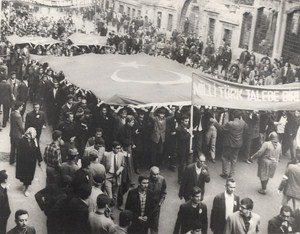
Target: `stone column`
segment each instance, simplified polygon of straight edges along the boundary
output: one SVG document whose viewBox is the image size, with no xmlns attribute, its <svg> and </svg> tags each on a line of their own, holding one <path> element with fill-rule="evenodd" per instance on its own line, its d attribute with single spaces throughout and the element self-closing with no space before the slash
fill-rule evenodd
<svg viewBox="0 0 300 234">
<path fill-rule="evenodd" d="M 253 46 L 255 34 L 256 25 L 258 8 L 255 6 L 252 12 L 251 11 L 252 17 L 252 21 L 250 35 L 249 39 L 249 43 L 248 48 L 249 46 L 249 51 L 253 50 Z"/>
<path fill-rule="evenodd" d="M 284 40 L 285 33 L 286 29 L 287 17 L 285 6 L 286 6 L 285 0 L 281 0 L 280 6 L 279 9 L 278 16 L 276 24 L 275 40 L 274 41 L 273 51 L 272 58 L 278 58 L 281 56 Z"/>
</svg>

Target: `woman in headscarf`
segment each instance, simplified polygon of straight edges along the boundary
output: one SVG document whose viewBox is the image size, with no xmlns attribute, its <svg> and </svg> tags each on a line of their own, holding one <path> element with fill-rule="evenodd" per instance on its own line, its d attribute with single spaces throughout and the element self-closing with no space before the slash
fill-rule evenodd
<svg viewBox="0 0 300 234">
<path fill-rule="evenodd" d="M 20 180 L 24 185 L 25 187 L 24 191 L 24 195 L 27 197 L 29 195 L 28 190 L 29 185 L 31 185 L 31 183 L 34 177 L 36 165 L 37 160 L 40 167 L 40 163 L 42 160 L 42 158 L 40 150 L 38 143 L 36 139 L 36 134 L 37 136 L 36 130 L 32 127 L 31 127 L 27 129 L 27 130 L 20 141 L 18 147 L 17 151 L 16 166 L 16 178 Z"/>
<path fill-rule="evenodd" d="M 281 145 L 279 142 L 278 136 L 276 132 L 271 132 L 269 135 L 268 141 L 264 142 L 260 149 L 253 155 L 252 154 L 251 159 L 258 158 L 258 170 L 257 175 L 260 179 L 262 188 L 258 190 L 259 193 L 265 195 L 266 193 L 267 184 L 269 180 L 269 178 L 273 178 L 278 163 L 282 153 L 281 149 Z"/>
</svg>

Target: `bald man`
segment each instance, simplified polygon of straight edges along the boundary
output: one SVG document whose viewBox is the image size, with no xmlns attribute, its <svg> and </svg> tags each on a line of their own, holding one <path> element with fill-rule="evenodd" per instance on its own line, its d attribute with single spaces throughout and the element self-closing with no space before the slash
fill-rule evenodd
<svg viewBox="0 0 300 234">
<path fill-rule="evenodd" d="M 149 184 L 148 187 L 153 193 L 154 194 L 153 198 L 155 206 L 154 211 L 153 221 L 153 225 L 151 228 L 151 233 L 153 234 L 158 233 L 158 229 L 160 212 L 160 208 L 165 199 L 167 193 L 166 191 L 166 187 L 167 187 L 165 178 L 159 174 L 160 172 L 159 168 L 155 166 L 152 166 L 150 170 Z"/>
<path fill-rule="evenodd" d="M 183 176 L 179 191 L 179 197 L 180 199 L 184 198 L 186 202 L 187 201 L 191 198 L 192 194 L 192 191 L 193 187 L 198 186 L 202 191 L 201 196 L 201 200 L 202 202 L 204 196 L 205 190 L 205 183 L 207 183 L 210 181 L 210 177 L 207 165 L 205 164 L 206 160 L 204 154 L 202 154 L 196 158 L 196 162 L 191 164 L 186 167 Z"/>
</svg>

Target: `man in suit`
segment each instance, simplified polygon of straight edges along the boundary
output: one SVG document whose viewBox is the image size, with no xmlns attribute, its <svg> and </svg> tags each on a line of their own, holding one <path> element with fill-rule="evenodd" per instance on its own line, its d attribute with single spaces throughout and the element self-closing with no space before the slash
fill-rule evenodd
<svg viewBox="0 0 300 234">
<path fill-rule="evenodd" d="M 202 196 L 202 192 L 200 188 L 196 186 L 192 188 L 192 195 L 190 200 L 181 205 L 178 213 L 176 222 L 173 234 L 180 234 L 178 233 L 184 234 L 190 231 L 197 231 L 201 230 L 201 234 L 206 234 L 207 232 L 208 223 L 207 214 L 207 209 L 206 204 L 202 203 L 201 200 Z"/>
<path fill-rule="evenodd" d="M 0 234 L 6 234 L 6 231 L 7 221 L 9 217 L 11 212 L 8 198 L 7 189 L 8 185 L 7 180 L 8 176 L 5 170 L 1 170 L 0 173 L 0 211 L 1 209 L 0 216 Z"/>
<path fill-rule="evenodd" d="M 180 199 L 184 198 L 186 202 L 187 201 L 191 199 L 192 193 L 194 187 L 197 186 L 201 189 L 201 200 L 202 202 L 204 196 L 205 190 L 205 183 L 211 182 L 210 181 L 210 176 L 209 174 L 207 165 L 205 163 L 206 159 L 204 155 L 202 154 L 197 158 L 195 163 L 188 165 L 185 169 L 180 187 L 179 192 L 179 197 Z"/>
<path fill-rule="evenodd" d="M 223 149 L 222 156 L 222 172 L 221 177 L 226 179 L 229 177 L 234 177 L 235 172 L 235 168 L 239 152 L 243 144 L 243 140 L 245 136 L 248 131 L 248 127 L 246 123 L 241 119 L 241 111 L 235 110 L 233 114 L 234 121 L 230 121 L 223 125 L 219 124 L 216 119 L 212 118 L 209 120 L 213 121 L 215 127 L 219 130 L 224 133 Z"/>
<path fill-rule="evenodd" d="M 20 113 L 23 107 L 23 103 L 19 102 L 16 102 L 15 105 L 15 110 L 13 111 L 12 112 L 10 116 L 10 135 L 11 145 L 10 160 L 10 164 L 12 164 L 15 162 L 16 154 L 18 143 L 25 131 L 24 132 L 24 128 L 21 114 Z"/>
<path fill-rule="evenodd" d="M 66 114 L 71 113 L 75 114 L 77 107 L 75 103 L 74 102 L 74 96 L 70 94 L 67 97 L 67 102 L 61 107 L 59 119 L 59 124 L 63 123 L 67 120 L 68 116 L 68 115 Z"/>
<path fill-rule="evenodd" d="M 203 150 L 204 132 L 205 127 L 204 120 L 204 114 L 205 110 L 204 106 L 202 106 L 199 108 L 194 107 L 193 125 L 194 145 L 194 149 L 193 153 L 194 159 L 198 157 L 202 154 Z"/>
<path fill-rule="evenodd" d="M 46 120 L 45 115 L 43 111 L 40 111 L 40 104 L 38 103 L 34 103 L 33 106 L 33 111 L 27 113 L 25 121 L 25 129 L 27 129 L 30 127 L 32 127 L 36 129 L 37 135 L 37 140 L 39 141 L 41 134 L 42 129 L 46 124 Z"/>
<path fill-rule="evenodd" d="M 176 133 L 177 145 L 176 150 L 178 161 L 178 183 L 181 183 L 185 166 L 187 166 L 193 162 L 192 154 L 191 156 L 190 153 L 190 141 L 191 135 L 189 131 L 189 116 L 182 116 L 180 125 L 176 128 Z"/>
<path fill-rule="evenodd" d="M 213 205 L 211 213 L 211 220 L 210 227 L 214 234 L 223 234 L 225 227 L 227 217 L 233 213 L 239 210 L 239 196 L 235 195 L 234 191 L 236 187 L 236 183 L 234 179 L 232 178 L 228 178 L 225 185 L 226 189 L 225 192 L 219 194 L 215 197 L 213 201 Z"/>
<path fill-rule="evenodd" d="M 65 233 L 71 233 L 69 234 L 78 233 L 82 233 L 82 234 L 86 233 L 90 233 L 89 217 L 89 213 L 88 200 L 90 196 L 91 192 L 91 186 L 87 183 L 81 185 L 77 191 L 77 196 L 74 197 L 68 202 L 66 212 Z"/>
<path fill-rule="evenodd" d="M 153 234 L 157 234 L 158 232 L 159 221 L 160 213 L 160 209 L 166 197 L 167 192 L 166 191 L 167 186 L 165 178 L 159 174 L 160 172 L 159 168 L 155 166 L 154 166 L 150 168 L 149 186 L 148 188 L 153 192 L 154 210 L 155 211 L 153 217 L 153 228 L 151 228 L 151 233 Z"/>
<path fill-rule="evenodd" d="M 113 200 L 117 201 L 118 191 L 121 185 L 122 173 L 124 169 L 125 165 L 125 161 L 124 154 L 121 150 L 122 150 L 120 142 L 114 141 L 112 145 L 112 151 L 110 152 L 105 152 L 104 155 L 102 162 L 105 168 L 107 174 L 106 178 L 105 187 L 107 193 L 109 197 L 115 199 Z M 123 204 L 117 204 L 120 206 Z"/>
<path fill-rule="evenodd" d="M 246 66 L 247 62 L 249 61 L 251 56 L 249 51 L 248 50 L 248 45 L 245 45 L 244 47 L 244 51 L 240 54 L 240 58 L 239 58 L 242 68 Z"/>
<path fill-rule="evenodd" d="M 150 136 L 151 142 L 151 166 L 157 166 L 161 163 L 163 150 L 164 150 L 164 146 L 166 134 L 166 124 L 167 120 L 166 115 L 166 111 L 171 112 L 170 110 L 163 107 L 158 108 L 154 107 L 151 111 L 149 116 L 153 122 L 153 128 L 152 132 Z M 169 118 L 174 115 L 170 114 L 172 115 L 167 118 Z"/>
<path fill-rule="evenodd" d="M 149 177 L 140 175 L 138 179 L 139 184 L 137 188 L 130 190 L 127 197 L 125 209 L 130 210 L 133 214 L 133 220 L 130 229 L 129 233 L 140 234 L 148 234 L 148 229 L 153 227 L 153 208 L 154 204 L 153 199 L 153 192 L 148 189 Z"/>
<path fill-rule="evenodd" d="M 2 104 L 3 115 L 2 126 L 4 129 L 6 126 L 6 124 L 9 118 L 9 111 L 11 107 L 11 100 L 12 96 L 11 89 L 10 85 L 7 83 L 6 79 L 3 79 L 0 83 L 0 108 Z"/>
<path fill-rule="evenodd" d="M 272 218 L 268 223 L 268 234 L 290 233 L 294 233 L 298 231 L 297 228 L 297 224 L 294 218 L 293 216 L 292 218 L 292 210 L 290 206 L 284 205 L 286 206 L 282 206 L 280 210 L 280 214 Z"/>
<path fill-rule="evenodd" d="M 14 108 L 14 105 L 16 101 L 16 99 L 18 95 L 20 83 L 20 80 L 17 80 L 16 77 L 16 72 L 14 71 L 11 72 L 11 76 L 7 81 L 7 82 L 10 86 L 11 90 L 12 108 Z"/>
<path fill-rule="evenodd" d="M 287 61 L 284 66 L 284 67 L 281 68 L 280 73 L 280 77 L 282 81 L 283 84 L 290 83 L 294 82 L 295 78 L 294 78 L 295 76 L 290 64 Z"/>
<path fill-rule="evenodd" d="M 53 87 L 47 91 L 46 95 L 45 96 L 45 100 L 47 116 L 48 123 L 53 126 L 53 129 L 57 129 L 58 125 L 60 109 L 64 102 L 64 94 L 62 90 L 59 86 L 59 84 L 56 79 L 53 82 Z"/>
<path fill-rule="evenodd" d="M 299 181 L 300 173 L 300 154 L 297 154 L 296 157 L 297 163 L 295 164 L 289 164 L 283 176 L 283 181 L 285 181 L 286 182 L 280 184 L 279 191 L 283 190 L 283 194 L 282 205 L 287 205 L 290 200 L 294 201 L 293 202 L 293 208 L 294 210 L 298 207 L 300 206 L 300 179 Z M 285 186 L 281 186 L 283 184 L 285 184 Z"/>
<path fill-rule="evenodd" d="M 22 81 L 21 81 L 19 86 L 18 89 L 18 97 L 17 95 L 16 100 L 24 103 L 23 110 L 22 108 L 21 114 L 23 118 L 26 108 L 27 102 L 29 97 L 29 93 L 28 80 L 28 76 L 24 76 Z"/>
<path fill-rule="evenodd" d="M 237 211 L 234 213 L 228 216 L 225 227 L 225 231 L 224 234 L 251 234 L 258 233 L 259 231 L 260 220 L 260 216 L 252 211 L 254 206 L 253 200 L 249 198 L 245 198 L 241 200 L 240 205 L 239 211 Z"/>
</svg>

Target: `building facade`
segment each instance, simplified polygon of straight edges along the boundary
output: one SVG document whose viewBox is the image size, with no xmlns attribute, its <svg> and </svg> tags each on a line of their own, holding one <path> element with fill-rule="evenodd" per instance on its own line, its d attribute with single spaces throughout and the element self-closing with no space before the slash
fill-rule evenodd
<svg viewBox="0 0 300 234">
<path fill-rule="evenodd" d="M 129 15 L 131 19 L 138 17 L 142 17 L 145 23 L 149 23 L 151 22 L 154 26 L 159 28 L 163 30 L 170 31 L 170 32 L 176 28 L 177 18 L 177 11 L 176 4 L 172 3 L 175 1 L 167 0 L 162 1 L 156 0 L 115 0 L 113 3 L 114 11 L 123 14 Z M 108 4 L 112 1 L 106 0 Z"/>
<path fill-rule="evenodd" d="M 211 40 L 215 43 L 215 48 L 224 43 L 231 45 L 234 57 L 238 56 L 246 45 L 257 54 L 258 58 L 267 55 L 273 58 L 278 58 L 282 56 L 292 63 L 300 65 L 300 0 L 203 0 L 186 0 L 181 2 L 179 8 L 178 27 L 182 30 L 187 17 L 190 21 L 189 32 L 193 32 L 202 37 L 204 42 Z"/>
</svg>

